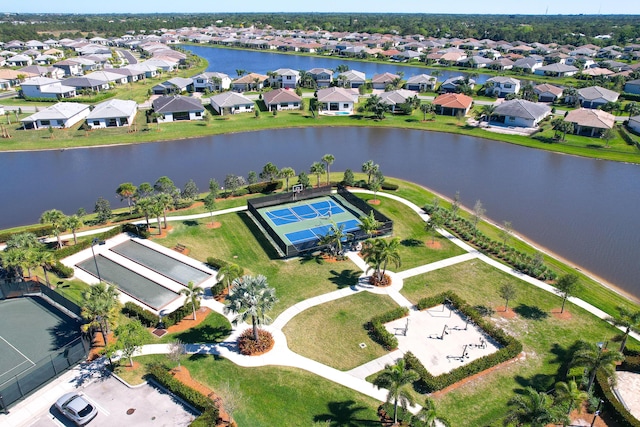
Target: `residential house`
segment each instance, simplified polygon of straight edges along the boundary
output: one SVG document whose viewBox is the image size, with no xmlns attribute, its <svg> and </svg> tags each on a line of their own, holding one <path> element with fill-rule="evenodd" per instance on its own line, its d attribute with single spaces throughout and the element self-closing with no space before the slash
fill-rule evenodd
<svg viewBox="0 0 640 427">
<path fill-rule="evenodd" d="M 156 85 L 152 88 L 154 94 L 158 95 L 179 94 L 186 92 L 190 92 L 194 90 L 193 80 L 190 78 L 175 77 L 163 82 Z"/>
<path fill-rule="evenodd" d="M 254 101 L 242 94 L 234 92 L 225 92 L 212 96 L 210 99 L 210 103 L 212 108 L 221 115 L 228 114 L 234 114 L 246 112 L 253 112 L 255 105 Z"/>
<path fill-rule="evenodd" d="M 20 120 L 23 125 L 24 129 L 61 128 L 68 128 L 85 119 L 90 114 L 90 105 L 71 102 L 62 102 L 46 108 L 34 114 Z"/>
<path fill-rule="evenodd" d="M 616 102 L 620 96 L 617 92 L 598 86 L 589 87 L 578 89 L 578 99 L 582 107 L 595 109 L 609 102 Z"/>
<path fill-rule="evenodd" d="M 254 90 L 260 90 L 264 88 L 264 84 L 269 78 L 268 76 L 255 73 L 250 73 L 240 77 L 232 82 L 232 90 L 238 92 L 242 92 Z"/>
<path fill-rule="evenodd" d="M 6 59 L 6 65 L 12 67 L 23 67 L 31 65 L 33 61 L 32 57 L 23 54 L 19 54 L 13 56 Z"/>
<path fill-rule="evenodd" d="M 21 79 L 34 77 L 38 77 L 38 74 L 34 73 L 19 71 L 21 70 L 4 69 L 0 69 L 0 80 L 4 81 L 3 87 L 7 89 L 20 85 Z"/>
<path fill-rule="evenodd" d="M 365 73 L 355 70 L 349 70 L 339 74 L 338 77 L 339 85 L 346 88 L 358 88 L 366 83 L 366 77 Z"/>
<path fill-rule="evenodd" d="M 207 91 L 212 92 L 227 90 L 231 87 L 231 78 L 227 74 L 219 72 L 205 72 L 198 75 L 191 77 L 194 89 L 197 92 L 203 92 Z"/>
<path fill-rule="evenodd" d="M 582 70 L 581 74 L 584 76 L 594 77 L 598 77 L 598 76 L 602 77 L 607 78 L 613 75 L 615 73 L 614 72 L 606 68 L 596 67 L 591 67 L 593 68 L 589 68 Z"/>
<path fill-rule="evenodd" d="M 485 95 L 488 96 L 494 95 L 492 96 L 504 97 L 510 94 L 518 94 L 520 90 L 521 86 L 520 80 L 514 78 L 501 76 L 497 76 L 495 77 L 489 78 L 485 84 Z M 487 93 L 487 88 L 490 88 L 489 93 Z"/>
<path fill-rule="evenodd" d="M 333 77 L 333 70 L 328 69 L 324 68 L 314 68 L 307 71 L 312 76 L 315 81 L 318 88 L 330 87 Z"/>
<path fill-rule="evenodd" d="M 269 85 L 274 88 L 295 89 L 299 83 L 300 77 L 300 73 L 299 71 L 287 68 L 281 68 L 276 70 L 275 70 L 269 78 Z"/>
<path fill-rule="evenodd" d="M 389 85 L 393 83 L 396 79 L 400 79 L 400 75 L 390 73 L 386 71 L 385 73 L 379 74 L 374 75 L 371 80 L 373 89 L 384 90 Z"/>
<path fill-rule="evenodd" d="M 157 123 L 163 123 L 177 121 L 202 120 L 204 115 L 205 111 L 200 99 L 178 95 L 165 95 L 158 98 L 153 101 L 152 106 L 154 113 L 160 114 L 160 117 L 157 117 Z"/>
<path fill-rule="evenodd" d="M 563 121 L 574 123 L 574 133 L 582 136 L 599 137 L 608 129 L 612 129 L 615 124 L 615 116 L 602 110 L 594 109 L 579 108 L 568 112 Z"/>
<path fill-rule="evenodd" d="M 513 65 L 513 69 L 519 69 L 525 72 L 534 73 L 538 69 L 543 66 L 542 62 L 535 58 L 529 57 L 524 57 L 526 58 L 521 58 L 515 61 Z"/>
<path fill-rule="evenodd" d="M 64 76 L 64 72 L 62 69 L 51 66 L 30 65 L 32 66 L 23 67 L 17 71 L 24 73 L 34 74 L 38 75 L 42 77 L 47 77 L 55 79 L 62 79 Z"/>
<path fill-rule="evenodd" d="M 551 108 L 545 104 L 536 103 L 520 99 L 513 99 L 497 105 L 492 116 L 492 122 L 502 123 L 508 126 L 534 128 L 546 117 L 551 114 Z"/>
<path fill-rule="evenodd" d="M 469 58 L 464 58 L 457 62 L 457 65 L 462 66 L 474 68 L 484 68 L 489 66 L 495 61 L 491 58 L 486 58 L 479 55 L 475 55 Z"/>
<path fill-rule="evenodd" d="M 27 99 L 32 98 L 46 98 L 50 99 L 71 98 L 76 96 L 76 88 L 74 87 L 62 84 L 62 80 L 47 78 L 49 77 L 36 77 L 34 78 L 27 79 L 21 83 L 21 89 L 23 97 Z"/>
<path fill-rule="evenodd" d="M 541 84 L 534 87 L 534 91 L 538 96 L 538 102 L 556 102 L 562 97 L 563 93 L 563 89 L 557 86 L 549 84 Z"/>
<path fill-rule="evenodd" d="M 85 90 L 97 92 L 108 90 L 111 88 L 109 82 L 101 78 L 79 77 L 70 77 L 63 80 L 63 84 L 74 87 L 78 90 Z"/>
<path fill-rule="evenodd" d="M 574 66 L 561 63 L 555 63 L 543 66 L 536 69 L 534 73 L 540 75 L 555 77 L 565 77 L 572 76 L 578 73 L 579 69 Z"/>
<path fill-rule="evenodd" d="M 438 91 L 446 93 L 460 92 L 460 86 L 467 84 L 472 90 L 475 85 L 475 80 L 462 76 L 456 76 L 448 79 L 443 82 L 440 87 Z"/>
<path fill-rule="evenodd" d="M 63 70 L 66 76 L 75 76 L 82 75 L 83 73 L 82 65 L 78 61 L 68 59 L 66 60 L 59 61 L 53 64 L 54 67 L 59 68 Z"/>
<path fill-rule="evenodd" d="M 625 83 L 624 90 L 625 93 L 636 94 L 640 94 L 640 79 L 634 79 L 636 80 L 632 80 Z"/>
<path fill-rule="evenodd" d="M 433 91 L 437 83 L 437 78 L 426 74 L 418 74 L 420 75 L 411 76 L 407 81 L 405 85 L 405 89 L 420 92 Z"/>
<path fill-rule="evenodd" d="M 344 113 L 349 114 L 353 113 L 354 106 L 358 99 L 358 94 L 351 90 L 339 87 L 331 87 L 317 90 L 317 99 L 322 111 L 326 114 Z"/>
<path fill-rule="evenodd" d="M 139 72 L 144 73 L 145 78 L 153 78 L 157 76 L 159 68 L 151 64 L 147 64 L 146 62 L 139 62 L 141 63 L 132 64 L 122 68 L 127 68 L 132 70 L 135 72 Z"/>
<path fill-rule="evenodd" d="M 412 101 L 417 95 L 412 91 L 404 89 L 400 89 L 387 92 L 380 93 L 381 104 L 388 105 L 392 113 L 403 112 L 401 105 Z"/>
<path fill-rule="evenodd" d="M 508 58 L 499 58 L 491 62 L 487 67 L 493 69 L 498 70 L 509 70 L 513 69 L 515 62 Z"/>
<path fill-rule="evenodd" d="M 640 134 L 640 115 L 639 115 L 629 118 L 628 123 L 627 125 L 630 129 L 638 134 Z"/>
<path fill-rule="evenodd" d="M 105 80 L 106 81 L 113 84 L 126 84 L 128 81 L 127 77 L 117 73 L 113 73 L 109 70 L 110 71 L 96 71 L 86 74 L 85 77 L 89 78 Z"/>
<path fill-rule="evenodd" d="M 264 93 L 263 100 L 268 110 L 268 111 L 281 110 L 298 110 L 302 104 L 302 98 L 299 96 L 291 89 L 280 88 Z"/>
<path fill-rule="evenodd" d="M 126 78 L 126 81 L 130 83 L 146 79 L 145 78 L 145 73 L 140 70 L 136 70 L 132 68 L 123 67 L 121 68 L 112 68 L 108 71 L 114 74 L 118 74 Z"/>
<path fill-rule="evenodd" d="M 132 100 L 111 99 L 98 104 L 94 108 L 87 117 L 86 121 L 89 127 L 93 129 L 99 128 L 116 127 L 123 127 L 130 126 L 134 121 L 138 106 L 136 102 Z"/>
<path fill-rule="evenodd" d="M 156 69 L 160 69 L 164 72 L 170 72 L 175 71 L 178 67 L 178 61 L 171 61 L 164 59 L 153 58 L 140 63 L 145 65 L 155 67 Z"/>
<path fill-rule="evenodd" d="M 434 99 L 433 104 L 436 108 L 436 114 L 455 116 L 459 114 L 466 115 L 469 111 L 473 103 L 473 99 L 469 96 L 458 93 L 446 93 L 440 95 Z"/>
</svg>

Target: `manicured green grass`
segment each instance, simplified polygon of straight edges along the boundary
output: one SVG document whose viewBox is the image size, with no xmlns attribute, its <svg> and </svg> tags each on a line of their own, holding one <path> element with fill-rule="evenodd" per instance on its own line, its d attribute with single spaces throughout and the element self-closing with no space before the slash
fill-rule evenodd
<svg viewBox="0 0 640 427">
<path fill-rule="evenodd" d="M 90 289 L 90 285 L 87 284 L 79 280 L 75 279 L 72 280 L 54 281 L 51 273 L 49 273 L 53 285 L 56 292 L 60 293 L 68 299 L 80 306 L 84 305 L 83 304 L 83 294 Z"/>
<path fill-rule="evenodd" d="M 158 342 L 163 343 L 171 342 L 175 340 L 179 340 L 184 343 L 216 343 L 224 341 L 231 333 L 231 326 L 228 320 L 220 314 L 213 311 L 209 313 L 204 321 L 195 327 L 184 331 L 168 334 L 162 337 Z"/>
<path fill-rule="evenodd" d="M 396 303 L 389 297 L 372 294 L 368 292 L 362 292 L 357 294 L 316 306 L 302 312 L 292 319 L 283 329 L 290 349 L 301 355 L 341 370 L 349 370 L 382 356 L 387 353 L 382 347 L 370 338 L 365 327 L 366 323 L 373 317 L 397 307 Z M 359 343 L 365 343 L 367 348 L 360 348 Z"/>
<path fill-rule="evenodd" d="M 154 240 L 158 243 L 171 248 L 180 243 L 188 247 L 190 251 L 189 256 L 202 261 L 211 256 L 236 263 L 245 269 L 245 274 L 261 274 L 267 277 L 269 284 L 276 289 L 276 296 L 280 299 L 269 315 L 274 318 L 287 308 L 303 300 L 355 284 L 361 272 L 349 261 L 325 262 L 317 258 L 296 258 L 288 260 L 281 260 L 271 245 L 245 212 L 217 216 L 215 220 L 221 222 L 222 226 L 217 229 L 206 228 L 209 219 L 197 220 L 170 223 L 174 230 L 166 238 Z"/>
<path fill-rule="evenodd" d="M 432 234 L 426 231 L 424 222 L 415 212 L 405 205 L 397 201 L 387 198 L 377 196 L 381 204 L 372 206 L 394 221 L 393 237 L 399 238 L 401 243 L 399 253 L 401 260 L 401 266 L 397 268 L 391 264 L 387 267 L 393 271 L 402 271 L 440 260 L 463 254 L 464 250 L 453 244 L 446 238 L 436 233 L 434 240 Z M 365 200 L 374 199 L 374 195 L 364 194 L 357 195 Z"/>
<path fill-rule="evenodd" d="M 380 425 L 376 412 L 380 402 L 308 372 L 293 368 L 276 366 L 253 368 L 242 368 L 225 359 L 213 356 L 193 355 L 184 359 L 183 364 L 189 371 L 194 379 L 208 386 L 215 391 L 230 389 L 237 395 L 237 406 L 233 416 L 239 426 L 263 427 L 280 426 L 292 426 L 308 427 L 317 422 L 321 425 L 328 425 L 361 427 Z M 156 362 L 168 364 L 165 356 L 144 356 L 135 360 L 146 365 Z"/>
</svg>

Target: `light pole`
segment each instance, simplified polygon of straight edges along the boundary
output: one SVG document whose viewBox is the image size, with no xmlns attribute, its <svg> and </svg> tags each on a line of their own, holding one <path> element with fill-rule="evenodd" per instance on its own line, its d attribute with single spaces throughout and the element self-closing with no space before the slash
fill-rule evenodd
<svg viewBox="0 0 640 427">
<path fill-rule="evenodd" d="M 600 416 L 601 409 L 600 409 L 603 402 L 603 401 L 604 400 L 600 399 L 596 410 L 594 414 L 594 417 L 590 426 L 593 427 L 598 416 L 599 414 Z"/>
<path fill-rule="evenodd" d="M 103 245 L 105 242 L 98 239 L 99 238 L 94 238 L 92 241 L 91 248 L 95 266 L 96 268 L 97 275 L 100 283 L 102 282 L 96 257 L 94 249 L 95 244 Z"/>
</svg>

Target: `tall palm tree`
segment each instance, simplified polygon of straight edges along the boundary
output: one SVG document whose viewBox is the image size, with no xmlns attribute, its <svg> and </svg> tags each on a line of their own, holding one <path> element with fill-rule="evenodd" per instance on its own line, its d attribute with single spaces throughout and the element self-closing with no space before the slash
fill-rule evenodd
<svg viewBox="0 0 640 427">
<path fill-rule="evenodd" d="M 362 251 L 363 259 L 369 264 L 373 264 L 374 275 L 377 281 L 382 281 L 386 273 L 386 269 L 389 262 L 392 262 L 396 267 L 401 265 L 401 260 L 399 252 L 400 240 L 399 238 L 395 238 L 391 239 L 369 239 L 366 241 Z"/>
<path fill-rule="evenodd" d="M 326 154 L 322 157 L 322 161 L 326 164 L 327 176 L 327 185 L 331 184 L 330 183 L 330 166 L 334 163 L 335 159 L 335 157 L 331 154 Z"/>
<path fill-rule="evenodd" d="M 630 102 L 625 106 L 625 111 L 629 113 L 629 119 L 633 116 L 640 114 L 640 106 L 638 103 L 634 102 Z"/>
<path fill-rule="evenodd" d="M 420 411 L 416 414 L 415 419 L 421 421 L 421 425 L 427 427 L 435 427 L 437 426 L 436 422 L 438 418 L 436 409 L 435 404 L 431 398 L 426 398 L 425 403 Z"/>
<path fill-rule="evenodd" d="M 435 107 L 432 103 L 428 102 L 427 102 L 420 105 L 420 110 L 423 114 L 423 121 L 426 121 L 426 118 L 427 114 L 433 113 L 435 111 Z"/>
<path fill-rule="evenodd" d="M 399 359 L 395 365 L 386 365 L 384 371 L 375 379 L 374 384 L 377 388 L 385 388 L 388 390 L 387 401 L 389 403 L 393 402 L 394 408 L 394 424 L 397 424 L 397 409 L 399 402 L 405 410 L 408 404 L 413 405 L 414 403 L 413 398 L 408 389 L 408 385 L 419 379 L 419 375 L 414 371 L 407 368 L 404 359 Z"/>
<path fill-rule="evenodd" d="M 48 276 L 48 269 L 55 263 L 55 259 L 52 252 L 45 250 L 38 250 L 35 254 L 34 258 L 38 265 L 43 268 L 46 284 L 50 287 L 50 282 Z"/>
<path fill-rule="evenodd" d="M 170 194 L 162 193 L 155 196 L 156 203 L 162 208 L 162 210 L 164 221 L 164 226 L 163 228 L 167 229 L 167 211 L 171 206 L 172 208 L 174 201 Z M 157 226 L 160 227 L 160 224 Z"/>
<path fill-rule="evenodd" d="M 310 174 L 315 174 L 317 178 L 317 187 L 320 187 L 320 179 L 321 175 L 325 173 L 325 166 L 323 163 L 319 162 L 315 162 L 311 165 L 310 170 Z"/>
<path fill-rule="evenodd" d="M 482 114 L 484 114 L 487 118 L 487 123 L 490 123 L 493 116 L 497 107 L 493 104 L 489 104 L 487 105 L 483 105 L 482 108 Z"/>
<path fill-rule="evenodd" d="M 583 402 L 588 398 L 588 394 L 584 391 L 580 390 L 575 380 L 572 380 L 568 382 L 559 382 L 555 384 L 555 401 L 562 405 L 567 405 L 567 414 L 570 414 L 574 408 L 580 408 Z"/>
<path fill-rule="evenodd" d="M 180 290 L 180 293 L 186 296 L 184 306 L 186 307 L 190 302 L 192 306 L 193 318 L 194 322 L 196 320 L 196 306 L 202 297 L 204 293 L 204 291 L 201 287 L 195 286 L 193 282 L 189 281 L 186 288 Z"/>
<path fill-rule="evenodd" d="M 40 223 L 45 224 L 51 224 L 53 234 L 56 236 L 59 249 L 62 245 L 60 234 L 66 230 L 65 223 L 66 217 L 62 211 L 54 209 L 46 211 L 42 214 L 40 219 Z"/>
<path fill-rule="evenodd" d="M 240 276 L 242 272 L 242 268 L 238 265 L 234 263 L 228 263 L 219 269 L 217 276 L 217 280 L 225 282 L 227 287 L 228 293 L 230 296 L 230 287 L 232 282 Z"/>
<path fill-rule="evenodd" d="M 618 312 L 618 316 L 607 319 L 616 326 L 625 328 L 621 342 L 619 352 L 623 353 L 625 349 L 627 340 L 630 332 L 633 330 L 637 330 L 640 326 L 640 310 L 634 311 L 629 310 L 621 306 L 617 308 Z"/>
<path fill-rule="evenodd" d="M 368 215 L 359 217 L 360 222 L 359 226 L 360 230 L 364 232 L 370 239 L 373 235 L 382 224 L 382 223 L 376 220 L 373 209 L 371 210 Z"/>
<path fill-rule="evenodd" d="M 66 228 L 71 230 L 72 234 L 73 234 L 74 244 L 77 244 L 77 233 L 76 235 L 77 230 L 83 226 L 84 224 L 81 218 L 77 215 L 71 215 L 66 218 L 65 225 Z"/>
<path fill-rule="evenodd" d="M 141 198 L 136 201 L 136 207 L 144 214 L 146 222 L 147 228 L 148 230 L 150 226 L 149 217 L 150 215 L 152 210 L 152 206 L 154 203 L 152 199 L 148 197 L 143 197 L 145 198 Z"/>
<path fill-rule="evenodd" d="M 289 180 L 296 175 L 294 169 L 290 167 L 285 167 L 280 170 L 280 176 L 285 179 L 286 186 L 286 190 L 288 193 L 289 189 Z"/>
<path fill-rule="evenodd" d="M 346 232 L 344 232 L 345 224 L 338 224 L 332 221 L 330 228 L 327 234 L 320 239 L 320 244 L 327 245 L 329 246 L 332 253 L 335 256 L 342 252 L 343 242 L 351 238 L 353 234 Z"/>
<path fill-rule="evenodd" d="M 30 249 L 24 248 L 12 248 L 7 250 L 2 257 L 2 261 L 5 267 L 13 269 L 19 281 L 23 281 L 24 279 L 23 269 L 26 268 L 27 260 L 27 251 Z"/>
<path fill-rule="evenodd" d="M 268 324 L 271 320 L 266 313 L 272 309 L 274 305 L 278 300 L 275 295 L 275 289 L 270 287 L 265 276 L 261 275 L 254 276 L 247 275 L 233 280 L 234 291 L 229 297 L 229 304 L 224 309 L 225 313 L 237 313 L 234 324 L 244 322 L 250 318 L 252 322 L 254 340 L 258 342 L 258 324 Z"/>
<path fill-rule="evenodd" d="M 378 164 L 374 164 L 373 160 L 368 160 L 362 164 L 362 172 L 367 174 L 368 177 L 367 184 L 371 184 L 371 177 L 377 173 L 379 169 L 379 165 Z"/>
<path fill-rule="evenodd" d="M 92 328 L 99 328 L 102 335 L 105 346 L 108 344 L 108 338 L 109 329 L 115 325 L 120 311 L 120 305 L 118 299 L 118 292 L 115 287 L 102 282 L 92 286 L 89 291 L 85 292 L 83 296 L 83 302 L 81 315 L 88 322 L 81 327 L 85 332 Z"/>
<path fill-rule="evenodd" d="M 597 371 L 602 370 L 608 377 L 612 377 L 615 372 L 615 364 L 624 360 L 624 356 L 619 351 L 609 351 L 595 344 L 585 342 L 581 342 L 573 357 L 571 364 L 573 366 L 580 366 L 585 368 L 589 378 L 586 392 L 591 393 Z"/>
<path fill-rule="evenodd" d="M 6 242 L 6 246 L 5 250 L 9 250 L 15 248 L 30 248 L 37 247 L 41 245 L 37 237 L 34 233 L 28 232 L 13 234 Z"/>
<path fill-rule="evenodd" d="M 132 213 L 132 200 L 136 193 L 136 186 L 130 182 L 126 182 L 119 185 L 120 186 L 116 189 L 116 193 L 121 199 L 121 201 L 126 199 L 129 207 L 129 212 Z"/>
<path fill-rule="evenodd" d="M 543 392 L 537 392 L 531 387 L 527 387 L 522 395 L 518 395 L 509 400 L 508 405 L 510 409 L 504 421 L 504 425 L 514 423 L 518 426 L 544 427 L 548 424 L 557 422 L 566 417 L 557 408 L 553 406 L 553 402 L 550 396 Z"/>
</svg>

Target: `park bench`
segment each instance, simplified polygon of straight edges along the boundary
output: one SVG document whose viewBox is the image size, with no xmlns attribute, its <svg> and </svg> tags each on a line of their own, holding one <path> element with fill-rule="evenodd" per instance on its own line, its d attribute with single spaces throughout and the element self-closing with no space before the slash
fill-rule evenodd
<svg viewBox="0 0 640 427">
<path fill-rule="evenodd" d="M 177 243 L 173 250 L 175 250 L 181 253 L 185 252 L 186 248 L 187 249 L 185 245 Z"/>
</svg>

